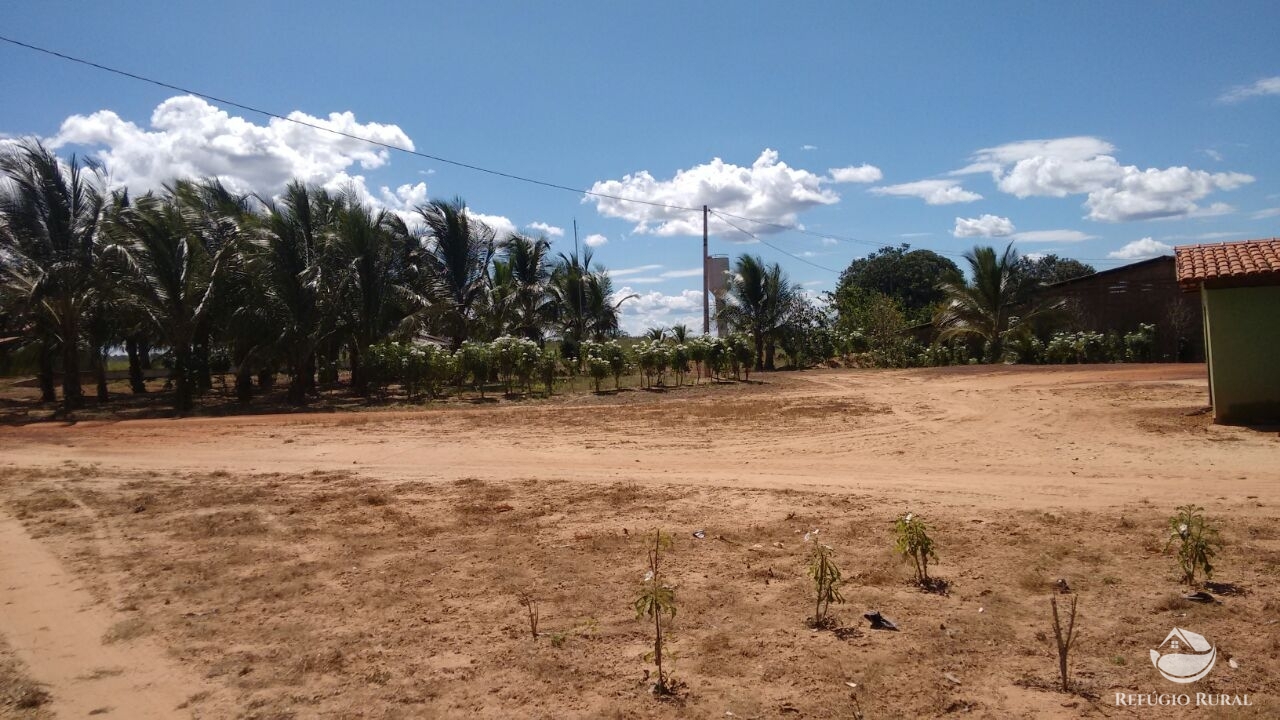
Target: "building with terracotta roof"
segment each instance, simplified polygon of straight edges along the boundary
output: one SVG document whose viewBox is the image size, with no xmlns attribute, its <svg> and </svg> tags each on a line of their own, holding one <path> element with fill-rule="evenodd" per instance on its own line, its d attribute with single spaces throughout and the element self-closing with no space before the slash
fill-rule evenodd
<svg viewBox="0 0 1280 720">
<path fill-rule="evenodd" d="M 1211 400 L 1216 421 L 1224 423 L 1280 423 L 1280 238 L 1175 247 L 1175 272 L 1179 286 L 1186 292 L 1198 292 L 1203 310 L 1205 342 Z"/>
</svg>

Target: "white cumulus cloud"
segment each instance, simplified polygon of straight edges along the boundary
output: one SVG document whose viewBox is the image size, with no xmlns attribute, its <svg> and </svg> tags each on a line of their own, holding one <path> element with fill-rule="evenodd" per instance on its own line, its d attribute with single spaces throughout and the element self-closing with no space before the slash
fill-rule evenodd
<svg viewBox="0 0 1280 720">
<path fill-rule="evenodd" d="M 604 235 L 600 234 L 591 234 L 585 237 L 583 241 L 588 247 L 599 247 L 604 245 L 608 242 L 608 238 Z"/>
<path fill-rule="evenodd" d="M 517 228 L 513 222 L 507 217 L 499 215 L 492 215 L 480 213 L 468 208 L 467 211 L 468 216 L 482 222 L 494 230 L 497 239 L 502 240 L 510 236 L 518 233 Z"/>
<path fill-rule="evenodd" d="M 871 183 L 880 181 L 883 177 L 883 172 L 877 167 L 867 164 L 829 169 L 829 181 L 833 183 Z"/>
<path fill-rule="evenodd" d="M 1167 244 L 1157 241 L 1150 237 L 1146 237 L 1129 243 L 1117 250 L 1108 253 L 1108 257 L 1115 259 L 1135 260 L 1151 258 L 1171 253 L 1173 248 Z"/>
<path fill-rule="evenodd" d="M 696 332 L 700 332 L 702 325 L 702 294 L 696 290 L 684 290 L 677 294 L 665 294 L 658 291 L 638 292 L 629 285 L 618 290 L 613 297 L 614 302 L 634 293 L 638 296 L 623 303 L 620 309 L 620 323 L 624 332 L 630 335 L 637 335 L 652 327 L 669 327 L 676 324 L 685 324 Z"/>
<path fill-rule="evenodd" d="M 982 195 L 965 189 L 957 181 L 941 179 L 932 179 L 872 188 L 871 193 L 884 196 L 913 197 L 923 199 L 928 205 L 942 205 L 972 202 L 982 199 Z"/>
<path fill-rule="evenodd" d="M 233 190 L 270 197 L 279 193 L 289 181 L 297 180 L 333 191 L 351 192 L 367 205 L 394 212 L 412 226 L 422 225 L 415 208 L 430 200 L 426 182 L 371 188 L 361 171 L 384 167 L 391 158 L 387 148 L 298 124 L 306 123 L 408 150 L 414 149 L 414 142 L 396 125 L 358 121 L 352 112 L 334 112 L 323 118 L 296 111 L 286 116 L 298 123 L 271 117 L 264 125 L 227 112 L 200 98 L 188 95 L 172 97 L 157 105 L 145 127 L 108 110 L 68 117 L 48 143 L 52 148 L 85 147 L 94 158 L 104 162 L 112 186 L 126 186 L 135 194 L 158 189 L 176 179 L 216 177 Z M 507 217 L 468 210 L 472 216 L 493 227 L 500 237 L 516 232 L 516 225 Z"/>
<path fill-rule="evenodd" d="M 1215 215 L 1228 213 L 1233 209 L 1224 203 L 1215 203 L 1202 208 L 1196 203 L 1216 191 L 1232 190 L 1255 180 L 1252 176 L 1241 173 L 1213 173 L 1181 167 L 1141 170 L 1129 165 L 1114 185 L 1090 193 L 1085 204 L 1089 211 L 1089 219 L 1114 222 L 1173 217 Z"/>
<path fill-rule="evenodd" d="M 163 101 L 154 111 L 146 128 L 107 110 L 68 117 L 50 143 L 55 149 L 71 145 L 94 147 L 93 155 L 105 163 L 113 183 L 123 184 L 138 192 L 155 189 L 179 177 L 217 177 L 235 190 L 274 194 L 292 179 L 325 185 L 354 166 L 372 170 L 388 163 L 388 149 L 272 117 L 264 126 L 226 112 L 195 96 L 176 96 Z M 396 125 L 358 122 L 352 112 L 336 112 L 323 119 L 295 111 L 289 118 L 407 149 L 415 147 L 409 137 Z"/>
<path fill-rule="evenodd" d="M 1219 97 L 1219 101 L 1225 103 L 1234 103 L 1254 97 L 1273 95 L 1280 95 L 1280 75 L 1259 79 L 1253 83 L 1234 87 Z"/>
<path fill-rule="evenodd" d="M 527 225 L 526 228 L 532 230 L 542 233 L 553 238 L 563 236 L 565 232 L 563 228 L 555 226 L 542 222 L 534 222 Z"/>
<path fill-rule="evenodd" d="M 984 237 L 985 238 L 1012 236 L 1016 228 L 1009 218 L 1002 217 L 990 214 L 985 214 L 977 218 L 955 218 L 955 226 L 952 232 L 953 236 L 960 238 Z"/>
<path fill-rule="evenodd" d="M 635 223 L 634 232 L 666 236 L 700 235 L 702 231 L 701 212 L 658 206 L 667 205 L 699 209 L 703 204 L 726 213 L 784 225 L 795 225 L 799 213 L 814 207 L 838 203 L 840 195 L 822 185 L 830 179 L 809 171 L 788 166 L 775 150 L 767 149 L 747 168 L 715 158 L 708 163 L 677 171 L 671 179 L 659 180 L 647 171 L 625 175 L 622 179 L 597 181 L 590 188 L 591 192 L 657 204 L 646 204 L 587 195 L 583 202 L 595 202 L 599 214 Z M 710 221 L 717 233 L 733 230 L 713 215 Z M 760 233 L 781 231 L 764 224 L 747 229 Z"/>
<path fill-rule="evenodd" d="M 1232 172 L 1213 173 L 1181 166 L 1143 169 L 1130 165 L 1122 165 L 1113 155 L 1116 149 L 1111 143 L 1094 137 L 1079 136 L 1055 139 L 1020 141 L 977 151 L 970 165 L 952 174 L 990 172 L 1000 191 L 1022 198 L 1086 195 L 1087 219 L 1109 222 L 1123 222 L 1161 218 L 1192 217 L 1230 212 L 1231 208 L 1221 202 L 1201 207 L 1200 202 L 1214 192 L 1232 190 L 1255 180 L 1250 175 Z"/>
</svg>

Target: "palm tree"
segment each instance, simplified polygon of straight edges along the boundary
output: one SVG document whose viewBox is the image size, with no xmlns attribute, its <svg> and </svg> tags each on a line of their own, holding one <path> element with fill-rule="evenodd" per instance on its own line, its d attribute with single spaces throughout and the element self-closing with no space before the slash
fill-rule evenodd
<svg viewBox="0 0 1280 720">
<path fill-rule="evenodd" d="M 113 241 L 112 249 L 123 270 L 123 283 L 172 354 L 175 389 L 174 406 L 180 412 L 192 408 L 196 370 L 193 366 L 193 347 L 213 307 L 213 292 L 220 265 L 236 246 L 230 242 L 212 256 L 172 195 L 161 197 L 148 194 L 120 214 L 108 227 Z"/>
<path fill-rule="evenodd" d="M 621 307 L 625 302 L 640 297 L 634 293 L 621 297 L 615 297 L 611 276 L 601 270 L 587 275 L 585 279 L 585 305 L 588 321 L 586 327 L 590 340 L 602 341 L 618 337 L 621 333 L 620 320 Z"/>
<path fill-rule="evenodd" d="M 1009 330 L 1014 309 L 1024 298 L 1024 275 L 1018 271 L 1019 257 L 1011 242 L 999 256 L 992 246 L 977 246 L 963 255 L 969 266 L 970 279 L 945 279 L 938 286 L 946 295 L 945 303 L 935 316 L 933 325 L 940 330 L 938 340 L 943 343 L 958 337 L 979 337 L 985 342 L 985 360 L 992 363 L 1001 357 L 1002 334 Z M 1035 306 L 1019 309 L 1018 324 L 1025 323 L 1057 308 L 1058 304 L 1046 306 Z"/>
<path fill-rule="evenodd" d="M 288 185 L 279 202 L 263 200 L 267 215 L 256 220 L 244 253 L 245 275 L 249 282 L 236 284 L 244 293 L 237 303 L 233 354 L 237 368 L 237 391 L 243 401 L 252 393 L 250 370 L 254 364 L 265 362 L 273 355 L 282 357 L 290 377 L 288 400 L 296 404 L 304 402 L 313 380 L 318 346 L 332 331 L 336 321 L 327 321 L 326 281 L 332 273 L 322 257 L 335 226 L 339 203 L 327 191 L 295 182 Z"/>
<path fill-rule="evenodd" d="M 201 180 L 179 179 L 165 189 L 179 209 L 187 228 L 209 256 L 225 255 L 230 265 L 239 262 L 246 227 L 251 217 L 251 196 L 234 192 L 215 177 Z M 210 359 L 216 337 L 222 330 L 232 330 L 236 327 L 231 318 L 236 308 L 235 293 L 224 287 L 222 292 L 211 294 L 210 305 L 202 315 L 193 337 L 192 366 L 197 389 L 201 392 L 211 389 L 212 383 Z"/>
<path fill-rule="evenodd" d="M 550 251 L 550 242 L 544 237 L 531 238 L 519 235 L 513 235 L 502 243 L 510 288 L 509 294 L 510 300 L 509 330 L 510 334 L 542 342 L 547 327 L 553 316 L 552 297 L 549 290 L 551 271 L 547 262 Z"/>
<path fill-rule="evenodd" d="M 80 366 L 80 346 L 83 315 L 99 297 L 95 287 L 95 259 L 103 201 L 96 164 L 79 162 L 74 155 L 65 165 L 37 140 L 24 140 L 0 154 L 0 175 L 9 182 L 0 194 L 0 214 L 5 230 L 0 236 L 0 270 L 6 293 L 28 312 L 40 349 L 42 386 L 51 387 L 53 349 L 61 350 L 64 404 L 69 410 L 81 401 Z"/>
<path fill-rule="evenodd" d="M 460 197 L 450 202 L 435 200 L 416 209 L 428 229 L 428 246 L 424 255 L 424 277 L 427 293 L 425 299 L 430 305 L 419 303 L 418 314 L 426 313 L 434 317 L 445 335 L 449 337 L 455 350 L 470 337 L 476 321 L 476 310 L 489 284 L 489 265 L 496 251 L 495 232 L 482 222 L 471 217 Z"/>
<path fill-rule="evenodd" d="M 0 215 L 0 317 L 4 322 L 4 330 L 15 334 L 19 340 L 13 347 L 32 349 L 37 363 L 37 379 L 41 393 L 41 402 L 57 402 L 54 374 L 54 363 L 56 351 L 56 332 L 50 325 L 50 317 L 42 309 L 31 291 L 31 281 L 16 268 L 11 248 L 18 247 L 20 241 L 10 232 L 5 216 Z"/>
<path fill-rule="evenodd" d="M 365 349 L 382 339 L 392 331 L 403 315 L 397 308 L 403 292 L 402 262 L 407 247 L 417 242 L 402 221 L 387 211 L 373 212 L 349 194 L 341 203 L 333 236 L 333 247 L 330 251 L 335 265 L 341 268 L 338 274 L 338 301 L 343 309 L 340 327 L 345 337 L 350 338 L 351 386 L 361 393 L 366 392 L 367 384 L 362 365 L 362 357 Z"/>
<path fill-rule="evenodd" d="M 592 251 L 588 247 L 580 257 L 576 251 L 568 255 L 561 253 L 551 275 L 550 290 L 554 300 L 554 319 L 561 337 L 572 347 L 586 340 L 602 341 L 615 337 L 620 333 L 620 309 L 625 302 L 639 296 L 632 294 L 616 299 L 611 278 L 607 271 L 593 264 Z"/>
<path fill-rule="evenodd" d="M 754 346 L 754 366 L 757 371 L 773 366 L 773 347 L 776 342 L 776 333 L 784 326 L 795 290 L 777 263 L 767 266 L 759 256 L 744 255 L 739 257 L 728 280 L 729 301 L 723 310 L 731 326 L 751 334 Z"/>
<path fill-rule="evenodd" d="M 693 335 L 687 325 L 681 323 L 671 327 L 669 331 L 673 342 L 678 345 L 687 343 Z"/>
</svg>

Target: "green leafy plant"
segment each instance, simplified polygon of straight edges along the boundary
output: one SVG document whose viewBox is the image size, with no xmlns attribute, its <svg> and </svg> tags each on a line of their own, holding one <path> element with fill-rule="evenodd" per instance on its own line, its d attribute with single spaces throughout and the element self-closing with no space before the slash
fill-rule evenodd
<svg viewBox="0 0 1280 720">
<path fill-rule="evenodd" d="M 832 618 L 828 616 L 831 603 L 843 604 L 844 600 L 839 590 L 842 579 L 841 571 L 832 559 L 832 548 L 818 541 L 817 537 L 819 532 L 816 528 L 805 535 L 804 541 L 813 543 L 813 549 L 810 555 L 808 573 L 814 584 L 815 594 L 815 611 L 810 624 L 814 627 L 826 627 L 832 624 Z"/>
<path fill-rule="evenodd" d="M 664 615 L 670 619 L 674 618 L 677 610 L 673 588 L 663 584 L 661 574 L 661 552 L 672 547 L 671 537 L 658 530 L 654 530 L 652 547 L 648 551 L 648 570 L 641 586 L 640 592 L 633 604 L 638 620 L 651 619 L 654 624 L 654 651 L 646 655 L 646 659 L 652 659 L 657 669 L 657 679 L 653 691 L 659 695 L 667 695 L 672 693 L 672 685 L 663 668 L 664 640 L 662 621 Z"/>
<path fill-rule="evenodd" d="M 1218 531 L 1203 515 L 1204 508 L 1188 504 L 1177 508 L 1177 513 L 1169 519 L 1170 534 L 1165 550 L 1174 545 L 1178 548 L 1177 557 L 1183 580 L 1188 586 L 1196 585 L 1196 574 L 1202 574 L 1205 580 L 1211 579 L 1213 570 L 1212 559 L 1222 544 Z"/>
<path fill-rule="evenodd" d="M 481 399 L 485 399 L 485 386 L 492 371 L 493 359 L 493 352 L 489 344 L 468 340 L 463 343 L 455 355 L 458 359 L 458 369 L 461 374 L 470 375 Z"/>
<path fill-rule="evenodd" d="M 923 586 L 929 586 L 931 582 L 928 573 L 928 563 L 930 559 L 937 560 L 934 548 L 934 541 L 928 534 L 928 527 L 922 519 L 913 513 L 909 512 L 895 520 L 896 539 L 895 550 L 913 563 L 916 582 Z"/>
<path fill-rule="evenodd" d="M 552 349 L 548 348 L 541 351 L 537 365 L 537 369 L 540 379 L 544 386 L 546 394 L 549 398 L 553 393 L 558 365 L 558 360 L 556 352 Z"/>
<path fill-rule="evenodd" d="M 1124 358 L 1129 362 L 1149 362 L 1153 360 L 1156 336 L 1156 328 L 1155 324 L 1140 323 L 1135 331 L 1125 334 L 1123 338 L 1124 348 Z"/>
<path fill-rule="evenodd" d="M 674 372 L 676 376 L 676 385 L 679 386 L 683 385 L 684 376 L 687 372 L 690 361 L 690 349 L 687 344 L 681 343 L 673 346 L 670 350 L 670 354 L 671 368 Z"/>
</svg>

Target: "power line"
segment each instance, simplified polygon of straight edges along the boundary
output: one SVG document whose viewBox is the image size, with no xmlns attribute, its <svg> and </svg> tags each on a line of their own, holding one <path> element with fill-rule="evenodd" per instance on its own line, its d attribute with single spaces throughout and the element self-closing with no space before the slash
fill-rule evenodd
<svg viewBox="0 0 1280 720">
<path fill-rule="evenodd" d="M 77 64 L 170 90 L 202 98 L 213 102 L 390 150 L 490 175 L 587 196 L 638 204 L 683 212 L 701 212 L 702 208 L 678 205 L 596 192 L 488 168 L 402 147 L 317 124 L 225 98 L 202 92 L 43 47 L 0 35 L 0 41 Z M 886 244 L 818 233 L 798 227 L 726 213 L 715 212 L 718 217 L 749 236 L 759 238 L 730 222 L 725 216 L 766 226 L 839 241 L 860 243 L 876 247 L 892 247 Z M 822 267 L 761 240 L 766 245 L 816 267 Z"/>
<path fill-rule="evenodd" d="M 799 261 L 810 265 L 819 269 L 839 275 L 841 271 L 830 268 L 811 261 L 801 256 L 792 253 L 768 242 L 735 224 L 715 210 L 710 210 L 711 213 L 738 231 L 771 248 L 776 251 L 789 256 Z"/>
<path fill-rule="evenodd" d="M 587 196 L 684 212 L 702 212 L 700 208 L 626 197 L 598 192 L 492 169 L 398 146 L 310 122 L 152 78 L 0 35 L 0 40 L 12 45 L 141 82 L 205 99 L 217 103 L 386 149 L 498 177 Z M 839 272 L 810 261 L 767 242 L 730 221 L 731 218 L 764 226 L 820 238 L 881 248 L 895 247 L 893 244 L 813 231 L 801 227 L 713 210 L 712 213 L 738 231 L 779 252 L 818 268 L 832 272 Z M 935 250 L 938 254 L 962 257 L 962 252 Z M 1114 262 L 1115 259 L 1098 259 L 1093 262 Z"/>
<path fill-rule="evenodd" d="M 187 88 L 17 40 L 0 35 L 0 41 L 82 65 L 156 86 L 209 100 L 213 102 L 284 121 L 391 150 L 474 171 L 549 188 L 567 191 L 588 196 L 687 212 L 701 212 L 701 208 L 688 207 L 591 191 L 492 169 L 409 149 L 287 116 L 274 112 Z"/>
</svg>

